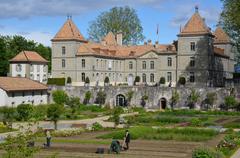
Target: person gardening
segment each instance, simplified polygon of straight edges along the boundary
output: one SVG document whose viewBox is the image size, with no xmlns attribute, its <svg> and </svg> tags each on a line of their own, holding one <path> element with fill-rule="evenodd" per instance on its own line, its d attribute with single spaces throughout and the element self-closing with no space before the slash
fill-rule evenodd
<svg viewBox="0 0 240 158">
<path fill-rule="evenodd" d="M 50 147 L 51 143 L 51 135 L 49 130 L 47 130 L 46 133 L 46 143 L 43 145 L 46 147 Z"/>
<path fill-rule="evenodd" d="M 117 140 L 115 140 L 113 139 L 110 146 L 110 152 L 109 150 L 110 153 L 115 152 L 117 154 L 119 154 L 121 149 L 120 142 Z"/>
<path fill-rule="evenodd" d="M 130 135 L 130 134 L 128 130 L 126 130 L 124 140 L 124 144 L 125 142 L 126 148 L 124 145 L 123 149 L 124 147 L 124 150 L 128 150 L 129 148 L 130 138 L 131 140 Z"/>
</svg>

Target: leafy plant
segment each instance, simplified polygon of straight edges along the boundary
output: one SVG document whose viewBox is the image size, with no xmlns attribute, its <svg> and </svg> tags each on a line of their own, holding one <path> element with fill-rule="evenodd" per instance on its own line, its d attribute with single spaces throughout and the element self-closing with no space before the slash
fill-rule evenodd
<svg viewBox="0 0 240 158">
<path fill-rule="evenodd" d="M 14 120 L 16 116 L 16 108 L 8 107 L 2 107 L 0 113 L 1 111 L 1 116 L 2 116 L 1 118 L 3 123 L 5 124 L 3 125 L 6 125 L 10 128 L 12 128 L 12 123 Z"/>
<path fill-rule="evenodd" d="M 235 107 L 237 104 L 237 102 L 234 96 L 227 96 L 226 98 L 225 96 L 224 102 L 226 106 L 227 109 L 231 108 L 235 108 Z"/>
<path fill-rule="evenodd" d="M 17 106 L 17 111 L 19 121 L 20 120 L 27 121 L 32 117 L 33 109 L 34 111 L 33 106 L 34 105 L 27 104 L 21 104 Z"/>
<path fill-rule="evenodd" d="M 94 124 L 93 122 L 92 129 L 94 131 L 98 131 L 103 129 L 103 126 L 97 122 L 95 122 Z"/>
<path fill-rule="evenodd" d="M 192 109 L 195 108 L 195 104 L 199 101 L 200 97 L 200 95 L 196 90 L 192 89 L 190 94 L 188 98 L 189 107 Z"/>
<path fill-rule="evenodd" d="M 165 84 L 166 80 L 165 81 L 165 77 L 161 77 L 159 83 L 161 84 Z"/>
<path fill-rule="evenodd" d="M 126 94 L 127 100 L 127 105 L 130 106 L 131 100 L 133 96 L 134 92 L 135 91 L 130 91 L 132 90 L 128 91 Z"/>
<path fill-rule="evenodd" d="M 89 91 L 88 90 L 85 94 L 84 102 L 82 103 L 87 104 L 88 104 L 90 99 L 91 99 L 92 93 Z"/>
<path fill-rule="evenodd" d="M 124 112 L 122 108 L 120 107 L 115 107 L 113 111 L 112 118 L 114 122 L 115 127 L 119 124 L 120 118 L 120 114 Z"/>
<path fill-rule="evenodd" d="M 74 117 L 78 108 L 80 105 L 80 98 L 78 97 L 69 97 L 66 102 L 67 103 L 65 104 L 71 108 L 71 117 Z"/>
<path fill-rule="evenodd" d="M 140 82 L 140 77 L 138 76 L 136 76 L 134 82 L 135 85 L 137 82 Z"/>
<path fill-rule="evenodd" d="M 95 100 L 96 103 L 101 105 L 105 104 L 106 97 L 106 93 L 104 91 L 100 90 L 97 94 L 96 101 Z"/>
<path fill-rule="evenodd" d="M 47 116 L 50 120 L 54 122 L 54 128 L 57 129 L 57 122 L 60 118 L 60 117 L 63 113 L 64 109 L 63 105 L 57 104 L 52 104 L 50 105 L 49 106 L 47 112 Z"/>
<path fill-rule="evenodd" d="M 110 81 L 108 76 L 106 76 L 104 80 L 105 85 L 106 84 L 109 84 Z"/>
<path fill-rule="evenodd" d="M 72 81 L 71 77 L 67 77 L 67 83 L 70 84 L 72 83 Z"/>
<path fill-rule="evenodd" d="M 175 106 L 178 102 L 180 98 L 180 95 L 179 94 L 176 90 L 172 92 L 171 102 L 171 106 L 173 110 L 174 104 Z"/>
<path fill-rule="evenodd" d="M 68 98 L 68 96 L 64 91 L 60 90 L 57 90 L 52 92 L 53 101 L 57 104 L 59 104 L 64 105 L 66 102 Z"/>
<path fill-rule="evenodd" d="M 206 97 L 205 102 L 207 105 L 207 110 L 209 107 L 208 108 L 208 104 L 211 108 L 216 100 L 216 93 L 214 92 L 210 92 L 208 93 L 207 93 Z"/>
<path fill-rule="evenodd" d="M 222 154 L 213 150 L 214 149 L 206 148 L 198 148 L 194 150 L 192 154 L 192 158 L 221 158 L 222 156 Z"/>
<path fill-rule="evenodd" d="M 178 83 L 181 85 L 185 85 L 186 84 L 186 80 L 185 77 L 180 77 Z"/>
<path fill-rule="evenodd" d="M 85 84 L 89 84 L 90 82 L 90 81 L 89 77 L 86 77 L 85 82 Z"/>
</svg>

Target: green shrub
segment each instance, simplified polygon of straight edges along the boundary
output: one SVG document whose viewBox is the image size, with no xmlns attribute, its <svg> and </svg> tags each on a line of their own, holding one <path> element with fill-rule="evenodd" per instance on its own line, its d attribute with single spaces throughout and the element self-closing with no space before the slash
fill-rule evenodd
<svg viewBox="0 0 240 158">
<path fill-rule="evenodd" d="M 67 77 L 67 83 L 70 84 L 72 83 L 72 81 L 71 77 Z"/>
<path fill-rule="evenodd" d="M 106 76 L 104 80 L 104 83 L 107 84 L 110 82 L 109 77 Z"/>
<path fill-rule="evenodd" d="M 47 84 L 50 85 L 64 86 L 65 86 L 65 78 L 48 78 Z"/>
<path fill-rule="evenodd" d="M 86 77 L 85 82 L 85 84 L 89 84 L 90 82 L 90 81 L 89 77 Z"/>
<path fill-rule="evenodd" d="M 224 102 L 226 106 L 227 110 L 229 108 L 235 108 L 235 107 L 237 104 L 237 102 L 234 96 L 227 96 L 226 98 L 225 96 Z"/>
<path fill-rule="evenodd" d="M 53 101 L 57 104 L 59 104 L 63 105 L 67 102 L 68 98 L 68 95 L 62 90 L 56 90 L 52 92 Z"/>
<path fill-rule="evenodd" d="M 22 121 L 27 121 L 32 117 L 33 109 L 33 105 L 27 104 L 21 104 L 17 106 L 17 109 L 18 119 Z"/>
<path fill-rule="evenodd" d="M 221 153 L 217 152 L 212 149 L 206 148 L 198 148 L 194 150 L 192 154 L 192 158 L 219 158 L 223 157 Z"/>
<path fill-rule="evenodd" d="M 47 116 L 47 111 L 48 105 L 37 105 L 39 106 L 34 106 L 33 110 L 33 114 L 32 117 L 37 121 L 44 120 Z"/>
<path fill-rule="evenodd" d="M 103 126 L 97 122 L 95 122 L 92 126 L 92 130 L 94 131 L 98 131 L 103 129 Z"/>
<path fill-rule="evenodd" d="M 161 77 L 159 83 L 161 84 L 165 84 L 166 81 L 164 77 Z"/>
<path fill-rule="evenodd" d="M 181 85 L 185 85 L 186 84 L 186 80 L 185 77 L 180 77 L 178 83 Z"/>
<path fill-rule="evenodd" d="M 202 123 L 200 119 L 198 118 L 192 118 L 191 121 L 191 126 L 198 127 L 202 125 Z"/>
<path fill-rule="evenodd" d="M 88 90 L 85 94 L 85 95 L 84 99 L 83 104 L 88 104 L 90 99 L 91 99 L 92 93 L 89 91 Z"/>
</svg>

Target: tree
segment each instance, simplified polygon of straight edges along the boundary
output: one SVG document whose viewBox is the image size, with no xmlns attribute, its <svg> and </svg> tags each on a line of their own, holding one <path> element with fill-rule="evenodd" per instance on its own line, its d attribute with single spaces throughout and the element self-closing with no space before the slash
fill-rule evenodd
<svg viewBox="0 0 240 158">
<path fill-rule="evenodd" d="M 136 76 L 134 81 L 134 85 L 136 85 L 137 82 L 140 82 L 140 77 L 138 76 Z"/>
<path fill-rule="evenodd" d="M 225 105 L 227 110 L 230 108 L 235 108 L 235 107 L 237 104 L 237 102 L 234 96 L 226 96 L 224 100 Z"/>
<path fill-rule="evenodd" d="M 133 97 L 134 91 L 130 91 L 132 90 L 128 91 L 126 94 L 127 100 L 127 105 L 130 106 L 132 97 Z"/>
<path fill-rule="evenodd" d="M 80 98 L 78 97 L 69 97 L 67 100 L 66 105 L 70 107 L 71 108 L 71 112 L 72 116 L 74 116 L 76 112 L 78 107 L 79 107 L 80 103 Z"/>
<path fill-rule="evenodd" d="M 70 84 L 72 83 L 72 81 L 71 77 L 67 77 L 67 83 Z"/>
<path fill-rule="evenodd" d="M 52 92 L 53 101 L 57 104 L 59 104 L 64 105 L 66 102 L 68 98 L 68 96 L 64 91 L 60 90 L 57 90 Z"/>
<path fill-rule="evenodd" d="M 216 93 L 214 92 L 210 92 L 208 93 L 207 93 L 206 97 L 205 102 L 207 105 L 207 111 L 210 105 L 211 109 L 212 108 L 214 103 L 216 100 Z"/>
<path fill-rule="evenodd" d="M 25 130 L 23 131 L 25 132 L 17 132 L 17 135 L 10 135 L 10 134 L 6 137 L 4 141 L 1 145 L 1 149 L 5 150 L 5 152 L 3 155 L 4 158 L 26 158 L 33 157 L 34 153 L 38 152 L 40 149 L 39 147 L 31 146 L 30 144 L 35 142 L 36 138 L 36 134 L 34 133 L 29 129 Z"/>
<path fill-rule="evenodd" d="M 16 108 L 8 107 L 3 107 L 1 110 L 1 119 L 4 125 L 6 125 L 10 128 L 12 128 L 12 123 L 15 117 L 16 112 Z"/>
<path fill-rule="evenodd" d="M 90 79 L 87 77 L 86 76 L 85 83 L 86 84 L 88 85 L 90 83 Z"/>
<path fill-rule="evenodd" d="M 110 81 L 108 76 L 106 76 L 104 80 L 104 85 L 108 85 Z"/>
<path fill-rule="evenodd" d="M 31 118 L 32 114 L 34 109 L 33 110 L 33 105 L 27 104 L 21 104 L 17 106 L 18 119 L 20 120 L 27 121 Z"/>
<path fill-rule="evenodd" d="M 196 90 L 192 89 L 190 94 L 188 98 L 188 101 L 190 109 L 196 108 L 195 107 L 195 105 L 198 101 L 200 97 L 200 95 Z"/>
<path fill-rule="evenodd" d="M 235 45 L 237 46 L 238 54 L 236 54 L 238 58 L 238 63 L 240 60 L 240 23 L 240 4 L 238 0 L 221 0 L 223 3 L 223 9 L 221 15 L 220 21 L 220 25 L 222 25 L 224 29 L 232 39 Z"/>
<path fill-rule="evenodd" d="M 142 107 L 145 107 L 146 103 L 147 99 L 148 101 L 148 96 L 145 94 L 143 97 L 142 95 L 141 102 Z"/>
<path fill-rule="evenodd" d="M 97 94 L 96 101 L 95 100 L 96 103 L 101 105 L 105 104 L 106 94 L 104 91 L 100 90 Z"/>
<path fill-rule="evenodd" d="M 63 112 L 64 112 L 64 108 L 63 105 L 57 104 L 53 104 L 49 105 L 49 106 L 47 110 L 47 116 L 50 120 L 54 122 L 54 127 L 56 131 L 57 128 L 57 122 L 60 118 Z"/>
<path fill-rule="evenodd" d="M 95 41 L 99 41 L 106 35 L 110 32 L 111 32 L 116 35 L 117 33 L 121 32 L 123 35 L 123 44 L 136 44 L 143 41 L 144 39 L 143 33 L 143 29 L 140 21 L 135 10 L 134 9 L 127 6 L 125 7 L 114 7 L 109 11 L 103 12 L 99 15 L 95 21 L 92 21 L 88 30 L 89 37 L 90 39 Z"/>
<path fill-rule="evenodd" d="M 89 91 L 88 90 L 85 94 L 84 102 L 82 103 L 87 104 L 88 104 L 90 99 L 91 99 L 92 93 Z"/>
<path fill-rule="evenodd" d="M 179 82 L 180 85 L 185 85 L 186 84 L 186 80 L 185 77 L 180 77 L 178 82 Z"/>
<path fill-rule="evenodd" d="M 113 111 L 112 120 L 113 118 L 114 124 L 115 129 L 119 123 L 120 119 L 120 116 L 122 112 L 123 114 L 123 109 L 120 107 L 115 107 Z"/>
<path fill-rule="evenodd" d="M 171 102 L 171 106 L 172 110 L 175 104 L 176 105 L 178 102 L 180 98 L 180 96 L 178 92 L 176 91 L 178 90 L 176 90 L 172 92 Z"/>
<path fill-rule="evenodd" d="M 166 81 L 164 77 L 161 77 L 159 83 L 164 85 Z"/>
</svg>

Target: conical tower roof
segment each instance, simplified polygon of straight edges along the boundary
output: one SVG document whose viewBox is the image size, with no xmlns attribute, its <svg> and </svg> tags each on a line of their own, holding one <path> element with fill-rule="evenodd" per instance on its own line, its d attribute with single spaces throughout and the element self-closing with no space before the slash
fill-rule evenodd
<svg viewBox="0 0 240 158">
<path fill-rule="evenodd" d="M 230 38 L 221 27 L 217 27 L 214 33 L 215 37 L 214 39 L 214 43 L 230 43 L 230 41 L 231 43 Z"/>
<path fill-rule="evenodd" d="M 59 40 L 71 40 L 86 41 L 83 36 L 80 32 L 76 25 L 74 23 L 70 17 L 64 24 L 52 40 L 54 41 Z"/>
<path fill-rule="evenodd" d="M 211 31 L 210 30 L 205 23 L 205 21 L 200 15 L 198 11 L 198 7 L 196 7 L 195 10 L 196 10 L 195 12 L 190 19 L 186 24 L 182 30 L 181 29 L 180 35 L 184 35 L 199 34 L 211 34 Z"/>
</svg>

